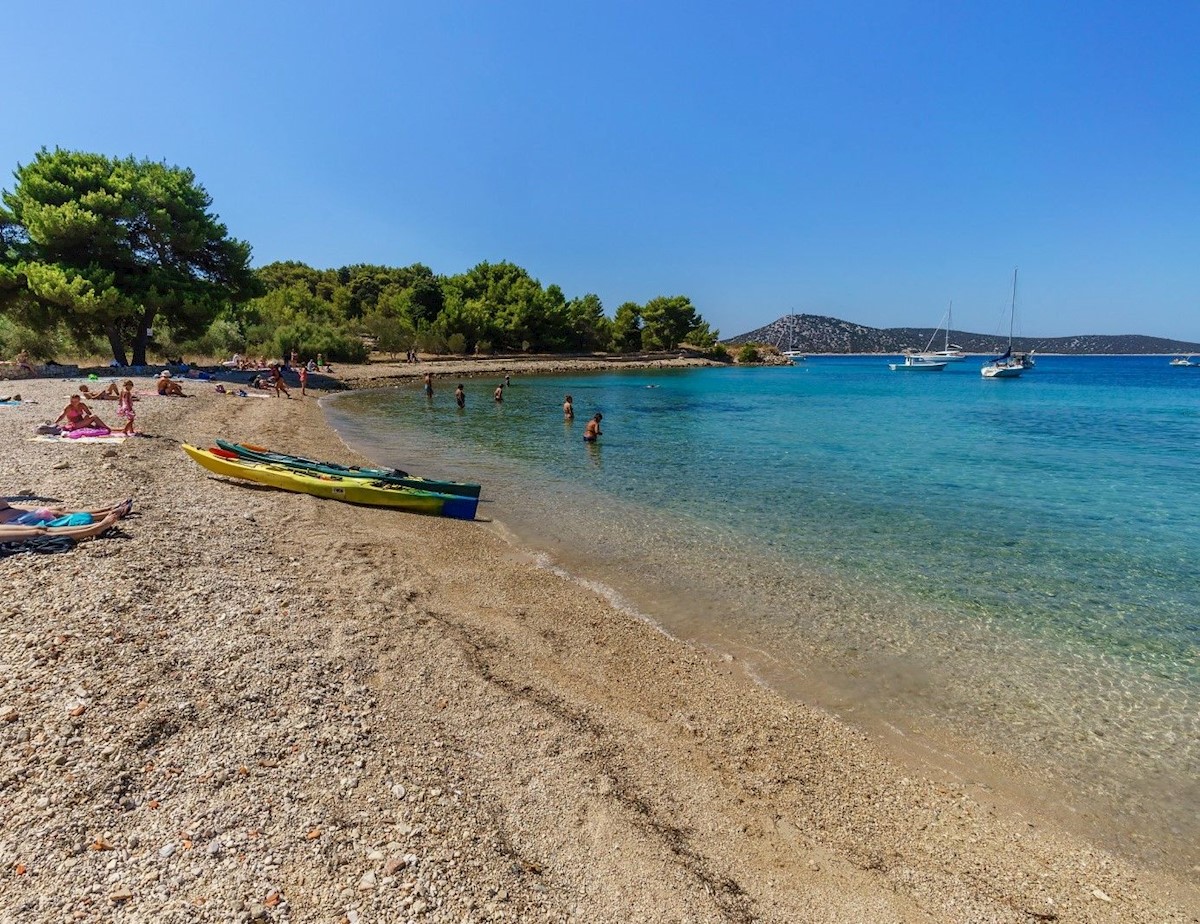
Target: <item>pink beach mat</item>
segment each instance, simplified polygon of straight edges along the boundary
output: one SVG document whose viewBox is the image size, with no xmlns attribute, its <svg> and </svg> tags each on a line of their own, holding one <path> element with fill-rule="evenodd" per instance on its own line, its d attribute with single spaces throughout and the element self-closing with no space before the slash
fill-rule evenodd
<svg viewBox="0 0 1200 924">
<path fill-rule="evenodd" d="M 104 434 L 100 431 L 88 430 L 76 430 L 69 434 L 42 434 L 30 437 L 30 441 L 42 441 L 66 443 L 122 443 L 128 438 L 125 434 L 111 433 Z"/>
</svg>

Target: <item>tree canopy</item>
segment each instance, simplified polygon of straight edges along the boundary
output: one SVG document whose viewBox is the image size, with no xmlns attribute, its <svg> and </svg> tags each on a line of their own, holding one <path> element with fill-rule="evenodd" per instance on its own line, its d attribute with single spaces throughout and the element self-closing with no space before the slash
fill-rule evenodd
<svg viewBox="0 0 1200 924">
<path fill-rule="evenodd" d="M 710 349 L 717 339 L 686 296 L 657 297 L 643 306 L 626 301 L 611 319 L 595 293 L 569 298 L 557 284 L 545 285 L 514 262 L 482 262 L 457 275 L 440 275 L 420 262 L 401 267 L 361 264 L 321 270 L 293 260 L 249 269 L 250 245 L 232 238 L 211 210 L 211 198 L 189 170 L 149 161 L 43 148 L 30 164 L 16 168 L 14 190 L 0 195 L 0 287 L 0 342 L 18 324 L 24 344 L 36 334 L 48 350 L 64 330 L 85 350 L 104 342 L 121 365 L 131 349 L 133 364 L 145 364 L 149 345 L 163 355 L 246 352 L 285 357 L 292 351 L 346 361 L 365 360 L 368 342 L 393 355 L 413 347 L 431 353 L 512 351 L 577 352 L 673 349 L 683 342 Z"/>
<path fill-rule="evenodd" d="M 28 326 L 47 326 L 61 321 L 76 337 L 104 336 L 118 362 L 125 365 L 128 347 L 137 366 L 146 363 L 146 347 L 157 323 L 178 338 L 202 333 L 223 309 L 258 293 L 258 281 L 249 267 L 250 245 L 229 237 L 225 226 L 210 211 L 211 199 L 190 170 L 132 157 L 115 159 L 96 154 L 42 149 L 31 163 L 15 170 L 16 188 L 3 192 L 0 210 L 0 307 Z"/>
</svg>

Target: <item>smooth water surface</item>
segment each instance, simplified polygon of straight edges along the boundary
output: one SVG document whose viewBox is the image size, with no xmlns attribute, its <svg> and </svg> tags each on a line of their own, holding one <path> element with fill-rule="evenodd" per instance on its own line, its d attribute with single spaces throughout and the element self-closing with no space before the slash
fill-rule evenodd
<svg viewBox="0 0 1200 924">
<path fill-rule="evenodd" d="M 485 483 L 483 515 L 496 518 L 568 570 L 607 583 L 672 632 L 739 653 L 769 682 L 811 696 L 849 717 L 875 716 L 908 733 L 954 737 L 983 751 L 1000 750 L 1072 793 L 1074 811 L 1105 816 L 1132 851 L 1160 857 L 1178 843 L 1196 843 L 1200 708 L 1200 369 L 1169 367 L 1166 357 L 1039 357 L 1037 367 L 1017 380 L 983 380 L 975 360 L 925 375 L 890 372 L 886 357 L 827 357 L 792 368 L 729 368 L 516 378 L 499 405 L 490 398 L 497 381 L 466 379 L 467 409 L 453 405 L 453 380 L 440 380 L 432 401 L 412 386 L 341 396 L 325 405 L 344 440 L 380 463 Z M 582 443 L 583 423 L 598 409 L 605 413 L 599 445 Z M 565 393 L 574 395 L 576 420 L 564 423 L 560 406 Z"/>
</svg>

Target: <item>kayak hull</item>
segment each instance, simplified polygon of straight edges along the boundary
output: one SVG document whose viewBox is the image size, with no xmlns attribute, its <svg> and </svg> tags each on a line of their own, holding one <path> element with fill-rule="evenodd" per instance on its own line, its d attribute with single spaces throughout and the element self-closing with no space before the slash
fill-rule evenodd
<svg viewBox="0 0 1200 924">
<path fill-rule="evenodd" d="M 423 514 L 470 520 L 475 518 L 479 499 L 441 494 L 359 478 L 351 478 L 294 470 L 285 466 L 229 457 L 225 454 L 184 444 L 182 449 L 197 463 L 214 474 L 242 479 L 289 491 L 355 504 L 385 507 Z"/>
<path fill-rule="evenodd" d="M 236 443 L 217 439 L 218 448 L 234 453 L 241 458 L 263 463 L 280 465 L 298 470 L 338 476 L 343 478 L 372 480 L 430 492 L 479 498 L 481 489 L 479 484 L 429 479 L 392 469 L 344 466 L 336 463 L 314 460 L 273 451 L 262 447 Z"/>
</svg>

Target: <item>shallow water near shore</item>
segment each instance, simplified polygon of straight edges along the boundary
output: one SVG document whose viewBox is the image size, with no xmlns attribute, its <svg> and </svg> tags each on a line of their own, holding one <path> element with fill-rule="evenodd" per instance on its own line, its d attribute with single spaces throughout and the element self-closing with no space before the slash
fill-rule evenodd
<svg viewBox="0 0 1200 924">
<path fill-rule="evenodd" d="M 766 682 L 865 725 L 887 725 L 909 738 L 1013 760 L 1122 851 L 1186 872 L 1200 860 L 1200 783 L 1200 561 L 1200 370 L 1171 368 L 1164 357 L 1040 357 L 1036 369 L 1013 381 L 984 381 L 974 360 L 931 376 L 891 373 L 884 357 L 828 357 L 793 368 L 709 369 L 516 378 L 499 405 L 490 398 L 497 381 L 466 379 L 467 408 L 455 408 L 452 379 L 439 379 L 432 401 L 412 385 L 326 398 L 325 413 L 347 444 L 378 462 L 426 474 L 482 481 L 481 517 L 493 518 L 566 570 L 610 587 L 672 633 L 735 654 Z M 581 442 L 584 422 L 598 409 L 605 413 L 599 445 Z M 560 407 L 565 393 L 575 396 L 576 421 L 564 423 Z"/>
</svg>

